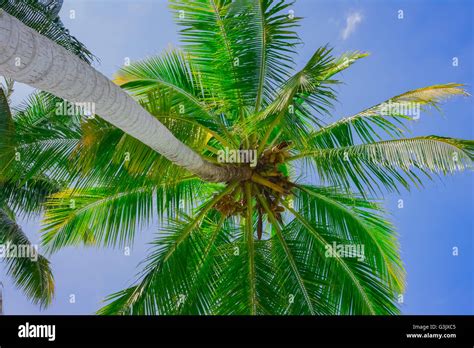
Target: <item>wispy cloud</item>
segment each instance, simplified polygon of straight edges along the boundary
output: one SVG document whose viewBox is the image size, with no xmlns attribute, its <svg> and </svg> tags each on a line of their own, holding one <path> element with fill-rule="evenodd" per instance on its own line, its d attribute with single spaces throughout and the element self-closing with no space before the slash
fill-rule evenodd
<svg viewBox="0 0 474 348">
<path fill-rule="evenodd" d="M 358 25 L 362 22 L 363 18 L 361 12 L 357 11 L 349 14 L 346 18 L 346 25 L 344 29 L 342 30 L 341 35 L 343 40 L 345 40 L 354 32 Z"/>
</svg>

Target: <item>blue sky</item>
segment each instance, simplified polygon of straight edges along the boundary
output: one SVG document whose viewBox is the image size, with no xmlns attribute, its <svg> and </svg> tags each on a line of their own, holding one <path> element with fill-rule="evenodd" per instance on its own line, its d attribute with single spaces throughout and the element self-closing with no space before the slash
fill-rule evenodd
<svg viewBox="0 0 474 348">
<path fill-rule="evenodd" d="M 340 76 L 344 84 L 338 86 L 339 100 L 333 114 L 335 119 L 355 113 L 403 92 L 428 85 L 452 82 L 466 83 L 471 94 L 473 82 L 473 2 L 468 0 L 452 1 L 437 1 L 317 0 L 297 0 L 293 7 L 295 15 L 304 17 L 298 32 L 304 42 L 296 59 L 299 66 L 303 65 L 317 47 L 329 43 L 337 54 L 349 50 L 369 51 L 371 56 L 360 61 Z M 474 205 L 473 173 L 462 173 L 426 183 L 424 189 L 385 196 L 385 205 L 400 236 L 402 258 L 407 270 L 407 288 L 401 308 L 403 314 L 474 314 L 474 233 L 472 216 Z M 177 30 L 164 0 L 65 0 L 61 15 L 64 23 L 76 37 L 86 44 L 102 61 L 95 66 L 109 77 L 117 71 L 127 57 L 134 60 L 159 53 L 171 45 L 179 46 Z M 137 264 L 145 258 L 149 243 L 160 227 L 158 221 L 138 235 L 129 257 L 121 250 L 86 248 L 66 248 L 51 257 L 57 290 L 55 301 L 49 309 L 41 312 L 13 287 L 0 268 L 0 279 L 5 279 L 4 309 L 6 314 L 92 314 L 101 306 L 101 301 L 109 294 L 130 285 L 139 269 Z M 437 135 L 473 139 L 473 97 L 452 99 L 444 105 L 442 115 L 438 112 L 422 113 L 420 120 L 412 124 L 413 135 Z M 33 220 L 22 224 L 33 242 L 38 242 L 39 220 Z M 18 86 L 14 101 L 18 103 L 31 90 Z M 459 63 L 457 67 L 452 66 L 452 58 L 457 56 Z M 452 256 L 453 247 L 459 248 L 459 256 Z M 403 199 L 404 209 L 399 209 L 397 205 L 399 199 Z M 75 19 L 69 19 L 70 10 L 75 10 Z M 75 295 L 76 303 L 69 302 L 71 294 Z M 403 19 L 399 19 L 399 9 L 403 11 Z"/>
</svg>

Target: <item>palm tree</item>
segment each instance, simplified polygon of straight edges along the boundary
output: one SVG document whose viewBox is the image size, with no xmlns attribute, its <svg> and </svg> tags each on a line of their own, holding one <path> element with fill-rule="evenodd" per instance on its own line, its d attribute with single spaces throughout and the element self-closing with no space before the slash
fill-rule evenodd
<svg viewBox="0 0 474 348">
<path fill-rule="evenodd" d="M 42 211 L 42 204 L 47 196 L 60 190 L 59 186 L 44 177 L 38 177 L 31 179 L 12 181 L 0 175 L 0 244 L 4 249 L 12 245 L 17 248 L 26 247 L 34 248 L 16 221 L 18 215 L 27 217 Z M 33 302 L 45 307 L 51 303 L 54 293 L 54 283 L 49 261 L 43 256 L 31 257 L 31 254 L 8 258 L 4 255 L 8 274 L 12 277 L 16 286 L 22 289 Z M 0 133 L 3 137 L 2 144 L 10 142 L 9 134 L 11 134 L 13 123 L 12 115 L 9 104 L 9 97 L 12 93 L 13 85 L 12 81 L 7 80 L 0 90 Z M 0 314 L 4 312 L 0 308 Z M 5 163 L 0 160 L 1 165 Z"/>
<path fill-rule="evenodd" d="M 18 248 L 33 247 L 21 227 L 16 222 L 18 217 L 28 218 L 43 212 L 42 205 L 47 196 L 61 189 L 61 185 L 44 175 L 33 177 L 19 177 L 14 181 L 0 174 L 0 245 L 5 248 L 10 246 Z M 6 10 L 22 19 L 22 21 L 75 54 L 85 61 L 90 63 L 93 57 L 86 47 L 70 35 L 56 16 L 62 6 L 62 1 L 48 1 L 43 4 L 36 1 L 9 1 L 1 1 L 2 11 Z M 25 257 L 15 258 L 5 258 L 7 274 L 11 276 L 15 285 L 24 291 L 28 298 L 35 304 L 39 304 L 41 308 L 47 307 L 52 301 L 54 294 L 54 281 L 49 261 L 43 256 L 39 254 L 37 258 L 28 258 L 26 254 Z M 3 85 L 0 85 L 0 132 L 2 146 L 15 146 L 13 135 L 15 127 L 12 112 L 10 105 L 10 98 L 14 89 L 14 81 L 6 78 Z M 0 161 L 0 167 L 4 168 L 5 162 Z M 21 154 L 15 150 L 15 157 Z M 23 163 L 18 156 L 18 164 Z M 23 172 L 20 168 L 19 173 Z"/>
<path fill-rule="evenodd" d="M 14 182 L 6 176 L 0 175 L 0 244 L 4 247 L 10 246 L 23 247 L 27 246 L 34 247 L 16 221 L 18 217 L 27 218 L 43 213 L 43 203 L 47 196 L 60 190 L 62 186 L 59 182 L 52 181 L 44 175 L 30 177 L 20 176 Z M 0 2 L 1 6 L 1 11 L 5 10 L 19 18 L 30 27 L 52 40 L 77 56 L 90 65 L 94 57 L 83 44 L 71 35 L 63 25 L 57 15 L 62 5 L 62 0 L 51 0 L 43 1 L 29 0 L 21 1 L 5 0 Z M 22 290 L 32 302 L 44 308 L 51 304 L 54 294 L 54 281 L 49 261 L 43 255 L 38 255 L 38 260 L 26 257 L 5 259 L 7 272 L 13 279 L 13 283 Z M 20 152 L 16 151 L 16 145 L 13 135 L 15 126 L 19 122 L 13 120 L 13 113 L 10 106 L 10 98 L 14 89 L 14 81 L 6 78 L 0 89 L 0 135 L 4 147 L 15 149 L 14 155 L 19 165 L 26 162 L 20 162 Z M 19 174 L 24 173 L 21 168 L 17 167 Z M 0 162 L 1 168 L 6 163 Z"/>
<path fill-rule="evenodd" d="M 196 153 L 184 145 L 156 119 L 152 117 L 122 90 L 80 58 L 51 40 L 25 25 L 19 20 L 5 12 L 1 18 L 2 40 L 0 44 L 2 48 L 0 73 L 16 81 L 22 82 L 53 94 L 74 103 L 94 103 L 98 114 L 104 119 L 151 147 L 173 162 L 186 168 L 205 179 L 215 181 L 227 181 L 242 172 L 241 176 L 246 176 L 250 172 L 237 167 L 218 167 L 204 160 Z M 140 123 L 139 129 L 133 126 Z"/>
<path fill-rule="evenodd" d="M 4 161 L 3 175 L 11 181 L 44 176 L 67 184 L 67 188 L 49 196 L 45 204 L 42 241 L 49 253 L 70 245 L 92 245 L 124 248 L 132 243 L 135 233 L 158 217 L 162 226 L 135 285 L 109 296 L 99 314 L 398 314 L 397 295 L 403 293 L 405 272 L 400 258 L 396 234 L 377 199 L 381 193 L 421 186 L 424 179 L 470 168 L 473 160 L 474 141 L 434 136 L 405 138 L 411 118 L 406 111 L 415 104 L 425 111 L 452 96 L 467 95 L 460 84 L 451 83 L 426 87 L 403 93 L 357 114 L 326 125 L 323 119 L 336 99 L 334 76 L 368 54 L 353 51 L 336 58 L 328 47 L 318 48 L 303 68 L 294 72 L 293 54 L 300 39 L 294 31 L 300 18 L 288 14 L 290 3 L 269 0 L 255 1 L 171 1 L 182 34 L 183 48 L 168 50 L 163 55 L 130 64 L 119 71 L 114 84 L 84 61 L 4 12 L 0 20 L 0 74 L 45 91 L 35 94 L 15 113 L 12 145 L 1 143 L 0 159 Z M 94 104 L 98 118 L 66 111 L 68 102 Z M 334 246 L 364 246 L 362 257 L 330 252 Z M 12 160 L 15 149 L 21 151 L 22 163 Z M 241 157 L 256 155 L 256 167 Z M 22 57 L 20 67 L 11 62 L 14 56 Z M 233 160 L 221 154 L 234 152 Z M 387 105 L 396 105 L 398 110 L 387 110 Z"/>
</svg>

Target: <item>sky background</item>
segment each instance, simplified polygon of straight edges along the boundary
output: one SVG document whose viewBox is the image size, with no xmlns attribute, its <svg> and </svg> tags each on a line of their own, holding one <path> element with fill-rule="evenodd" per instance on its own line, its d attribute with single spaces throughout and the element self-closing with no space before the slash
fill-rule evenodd
<svg viewBox="0 0 474 348">
<path fill-rule="evenodd" d="M 336 54 L 351 50 L 370 51 L 370 56 L 358 62 L 338 77 L 345 83 L 337 87 L 340 100 L 333 111 L 334 119 L 354 114 L 366 108 L 409 90 L 435 84 L 454 82 L 466 83 L 469 93 L 473 92 L 473 1 L 377 1 L 297 0 L 292 8 L 295 15 L 304 17 L 298 32 L 304 43 L 299 49 L 296 62 L 300 68 L 318 47 L 330 43 Z M 407 287 L 401 307 L 402 314 L 474 314 L 474 233 L 472 216 L 474 211 L 474 183 L 472 173 L 466 172 L 425 183 L 425 189 L 384 196 L 385 205 L 399 233 L 402 257 L 407 271 Z M 100 59 L 97 69 L 110 77 L 123 65 L 126 58 L 135 60 L 158 54 L 170 46 L 179 46 L 179 35 L 165 0 L 65 0 L 60 15 L 66 27 Z M 56 282 L 56 298 L 47 310 L 41 311 L 27 300 L 23 293 L 15 289 L 0 266 L 0 278 L 4 283 L 4 314 L 92 314 L 102 306 L 102 302 L 107 295 L 131 285 L 139 269 L 139 263 L 146 257 L 149 244 L 160 228 L 157 220 L 152 226 L 138 234 L 130 256 L 126 256 L 122 250 L 87 248 L 66 248 L 53 255 L 51 260 Z M 473 139 L 473 98 L 453 98 L 443 106 L 443 112 L 422 113 L 421 118 L 411 126 L 414 135 L 435 135 Z M 33 243 L 39 242 L 39 219 L 20 222 Z M 13 103 L 19 103 L 31 90 L 18 84 Z M 459 65 L 453 68 L 452 57 L 458 57 Z M 399 198 L 404 200 L 404 209 L 397 208 Z M 459 248 L 459 256 L 453 256 L 453 247 Z M 75 19 L 68 18 L 71 10 L 75 10 Z M 76 303 L 70 303 L 70 295 L 75 295 Z M 403 19 L 398 19 L 399 10 L 403 11 Z"/>
</svg>

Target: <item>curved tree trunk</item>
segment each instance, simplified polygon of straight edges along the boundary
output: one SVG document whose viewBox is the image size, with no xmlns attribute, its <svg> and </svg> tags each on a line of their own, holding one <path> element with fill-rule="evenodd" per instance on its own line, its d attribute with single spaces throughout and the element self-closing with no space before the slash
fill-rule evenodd
<svg viewBox="0 0 474 348">
<path fill-rule="evenodd" d="M 0 9 L 0 75 L 10 78 L 47 92 L 73 103 L 94 103 L 97 115 L 158 152 L 174 163 L 187 169 L 207 181 L 218 182 L 224 182 L 239 179 L 248 178 L 249 174 L 246 167 L 218 166 L 206 161 L 195 152 L 175 137 L 167 128 L 151 115 L 126 93 L 102 74 L 67 50 L 25 25 L 21 21 Z"/>
</svg>

